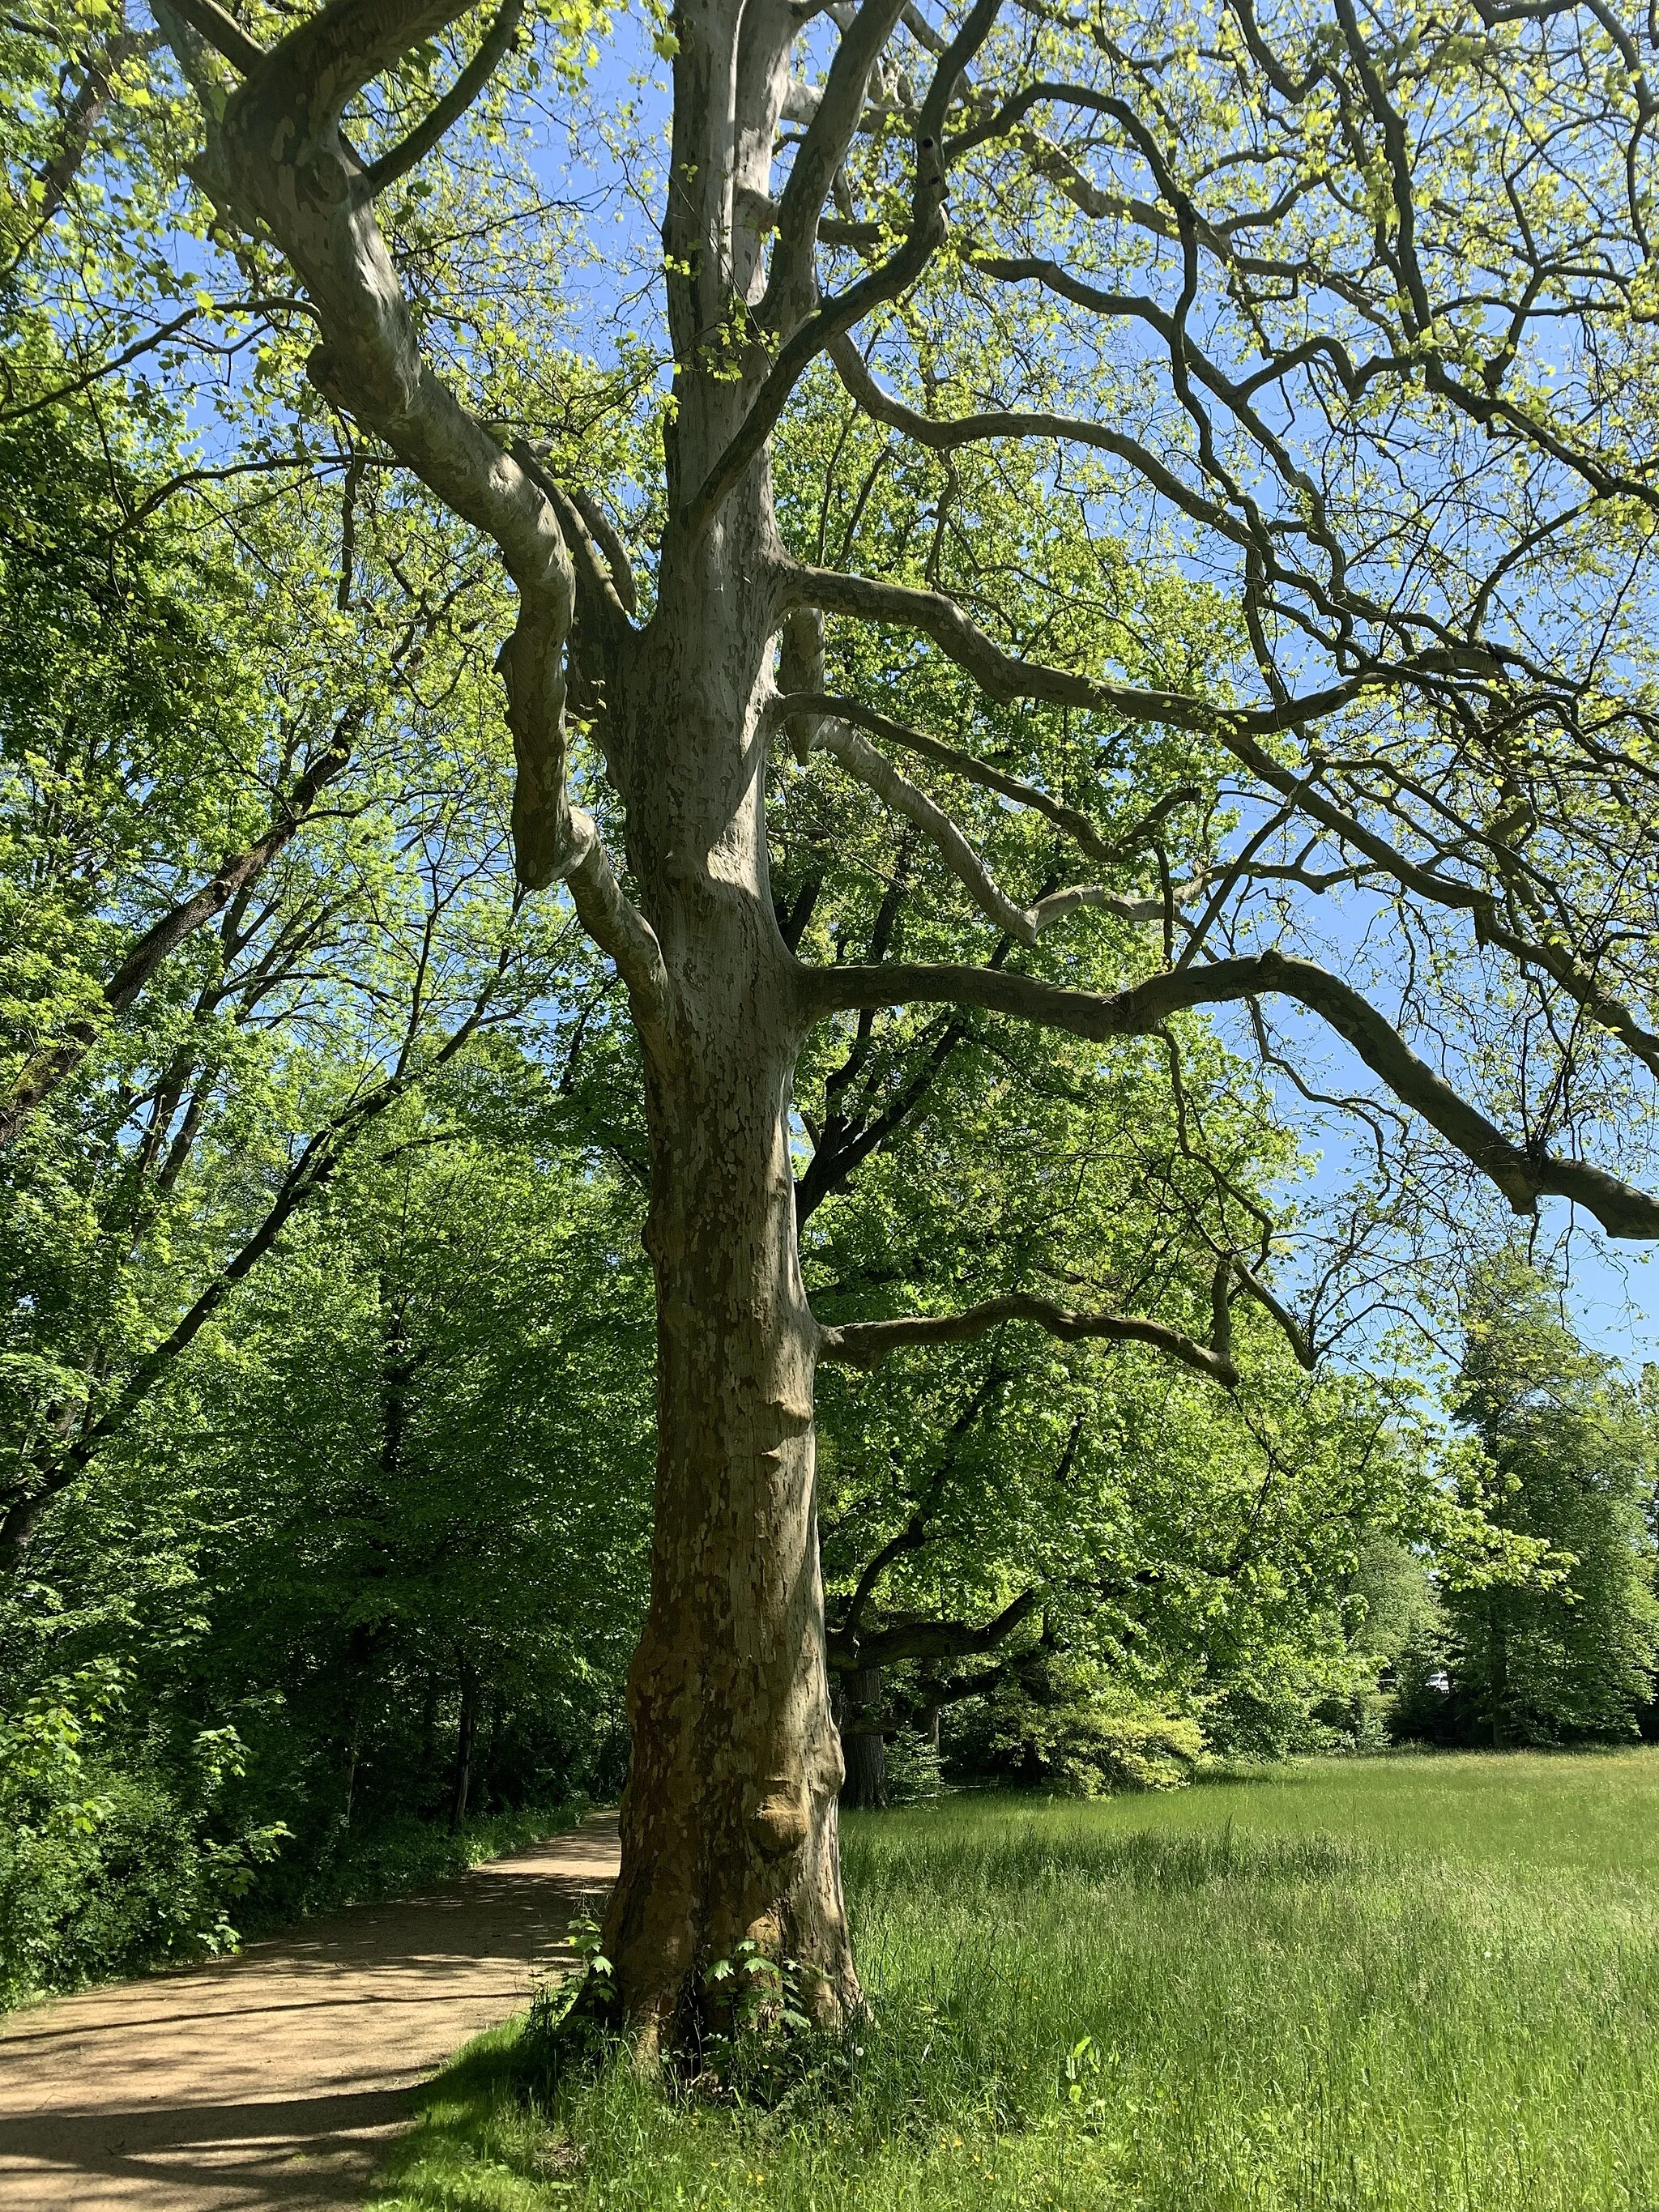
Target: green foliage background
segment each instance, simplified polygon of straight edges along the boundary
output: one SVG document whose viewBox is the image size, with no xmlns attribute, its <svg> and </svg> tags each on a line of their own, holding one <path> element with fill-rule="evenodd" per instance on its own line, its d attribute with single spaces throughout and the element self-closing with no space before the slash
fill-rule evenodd
<svg viewBox="0 0 1659 2212">
<path fill-rule="evenodd" d="M 638 1066 L 617 988 L 558 900 L 518 894 L 506 834 L 512 772 L 493 654 L 511 617 L 496 562 L 327 409 L 302 372 L 310 328 L 263 247 L 232 254 L 186 176 L 191 118 L 139 33 L 102 0 L 0 24 L 0 1085 L 79 1038 L 83 1055 L 0 1161 L 0 1503 L 43 1501 L 32 1545 L 0 1598 L 0 1987 L 9 1997 L 234 1942 L 239 1929 L 425 1876 L 620 1786 L 623 1675 L 647 1583 L 653 1414 Z M 945 1768 L 1083 1792 L 1178 1780 L 1209 1753 L 1258 1757 L 1382 1741 L 1391 1671 L 1413 1665 L 1479 1710 L 1480 1623 L 1512 1616 L 1530 1638 L 1500 1700 L 1513 1732 L 1614 1735 L 1636 1726 L 1651 1670 L 1646 1414 L 1528 1309 L 1506 1338 L 1501 1299 L 1474 1322 L 1460 1445 L 1429 1394 L 1358 1372 L 1309 1380 L 1259 1307 L 1237 1305 L 1235 1397 L 1137 1351 L 1060 1346 L 1027 1329 L 821 1385 L 823 1551 L 833 1623 L 884 1546 L 920 1525 L 867 1593 L 870 1624 L 983 1623 L 1034 1593 L 1019 1634 L 972 1663 L 888 1669 L 891 1718 L 908 1725 L 945 1688 Z M 1147 1311 L 1201 1336 L 1215 1252 L 1251 1249 L 1272 1278 L 1306 1166 L 1257 1072 L 1197 1018 L 1110 1050 L 1036 1037 L 988 1018 L 902 1013 L 823 1026 L 799 1072 L 804 1270 L 826 1322 L 949 1309 L 1020 1287 Z M 778 434 L 781 523 L 793 550 L 951 589 L 1012 645 L 1222 696 L 1237 626 L 1170 547 L 1107 529 L 1103 477 L 1060 477 L 1016 445 L 906 464 L 817 376 Z M 658 510 L 663 394 L 647 337 L 620 329 L 604 366 L 583 349 L 579 275 L 599 253 L 576 205 L 553 205 L 507 105 L 579 86 L 603 19 L 556 9 L 467 125 L 467 155 L 411 173 L 381 210 L 395 250 L 426 270 L 422 338 L 490 414 L 535 424 L 555 460 L 617 487 L 625 535 L 647 543 Z M 832 642 L 830 681 L 976 743 L 1119 835 L 1155 791 L 1192 791 L 1170 818 L 1170 864 L 1203 866 L 1236 823 L 1203 741 L 981 701 L 939 656 L 877 627 Z M 993 957 L 996 934 L 938 861 L 823 757 L 771 764 L 775 887 L 812 957 Z M 105 988 L 157 919 L 279 823 L 281 850 L 117 1009 Z M 1155 963 L 1146 930 L 1102 909 L 1032 953 L 1030 971 L 1092 988 Z M 1038 896 L 1055 861 L 1040 817 L 953 790 L 963 825 L 1013 896 Z M 903 310 L 947 397 L 985 340 L 951 287 Z M 375 145 L 429 98 L 436 49 L 384 82 L 362 125 Z M 652 183 L 635 114 L 605 122 L 641 192 Z M 608 805 L 583 725 L 573 772 L 585 803 Z M 75 100 L 97 76 L 105 100 L 73 165 Z M 340 772 L 289 823 L 307 768 L 339 750 Z M 1520 1371 L 1549 1379 L 1548 1418 L 1514 1413 Z"/>
</svg>

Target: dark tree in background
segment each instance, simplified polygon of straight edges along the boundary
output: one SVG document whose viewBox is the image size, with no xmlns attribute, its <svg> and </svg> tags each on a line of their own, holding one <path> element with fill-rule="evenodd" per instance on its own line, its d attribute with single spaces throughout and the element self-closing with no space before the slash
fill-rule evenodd
<svg viewBox="0 0 1659 2212">
<path fill-rule="evenodd" d="M 1462 1727 L 1495 1746 L 1632 1737 L 1652 1697 L 1659 1626 L 1648 1516 L 1653 1505 L 1651 1441 L 1638 1397 L 1606 1359 L 1585 1349 L 1564 1322 L 1552 1287 L 1512 1254 L 1486 1266 L 1472 1288 L 1455 1415 L 1481 1440 L 1495 1475 L 1486 1510 L 1498 1526 L 1547 1543 L 1559 1562 L 1552 1576 L 1527 1584 L 1449 1589 L 1444 1595 L 1452 1693 Z"/>
</svg>

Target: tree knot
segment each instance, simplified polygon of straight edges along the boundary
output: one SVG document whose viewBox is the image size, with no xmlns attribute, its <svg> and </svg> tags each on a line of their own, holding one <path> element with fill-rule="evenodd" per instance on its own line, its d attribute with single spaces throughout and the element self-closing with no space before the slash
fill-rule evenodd
<svg viewBox="0 0 1659 2212">
<path fill-rule="evenodd" d="M 786 1778 L 775 1778 L 765 1786 L 766 1792 L 750 1816 L 749 1824 L 754 1841 L 764 1857 L 781 1858 L 799 1849 L 809 1834 L 810 1822 L 803 1784 Z"/>
</svg>

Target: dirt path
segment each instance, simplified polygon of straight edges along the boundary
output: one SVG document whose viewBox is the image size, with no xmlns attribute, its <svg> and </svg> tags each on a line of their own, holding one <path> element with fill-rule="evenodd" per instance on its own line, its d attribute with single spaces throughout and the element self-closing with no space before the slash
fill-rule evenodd
<svg viewBox="0 0 1659 2212">
<path fill-rule="evenodd" d="M 147 2212 L 246 2212 L 247 2208 L 293 2206 L 307 2212 L 355 2212 L 385 2139 L 397 2130 L 413 2089 L 466 2039 L 522 2007 L 535 1978 L 570 1960 L 560 1938 L 568 1917 L 601 1898 L 617 1873 L 616 1815 L 595 1814 L 572 1832 L 483 1867 L 417 1899 L 351 1910 L 248 1947 L 239 1957 L 98 1990 L 19 2014 L 0 2027 L 0 2212 L 61 2212 L 113 2205 Z"/>
</svg>

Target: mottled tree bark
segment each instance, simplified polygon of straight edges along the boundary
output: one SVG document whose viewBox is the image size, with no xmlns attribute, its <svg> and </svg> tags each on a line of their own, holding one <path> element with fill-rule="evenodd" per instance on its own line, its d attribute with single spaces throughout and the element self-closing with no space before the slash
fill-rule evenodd
<svg viewBox="0 0 1659 2212">
<path fill-rule="evenodd" d="M 629 815 L 629 860 L 667 972 L 667 1021 L 643 1033 L 653 1178 L 646 1237 L 655 1274 L 658 1316 L 658 1470 L 650 1608 L 628 1687 L 634 1759 L 623 1809 L 623 1869 L 605 1931 L 623 2007 L 647 2044 L 672 2036 L 701 2007 L 699 1968 L 746 1938 L 799 1960 L 821 2010 L 835 2014 L 858 1999 L 841 1893 L 836 1821 L 842 1762 L 829 1705 L 814 1498 L 813 1375 L 817 1335 L 799 1269 L 788 1117 L 801 1027 L 795 964 L 778 931 L 767 872 L 761 716 L 770 691 L 770 503 L 759 480 L 682 570 L 667 572 L 652 647 L 611 669 L 608 711 L 619 766 L 649 753 L 662 763 Z M 716 441 L 723 428 L 686 408 L 680 449 Z"/>
</svg>

